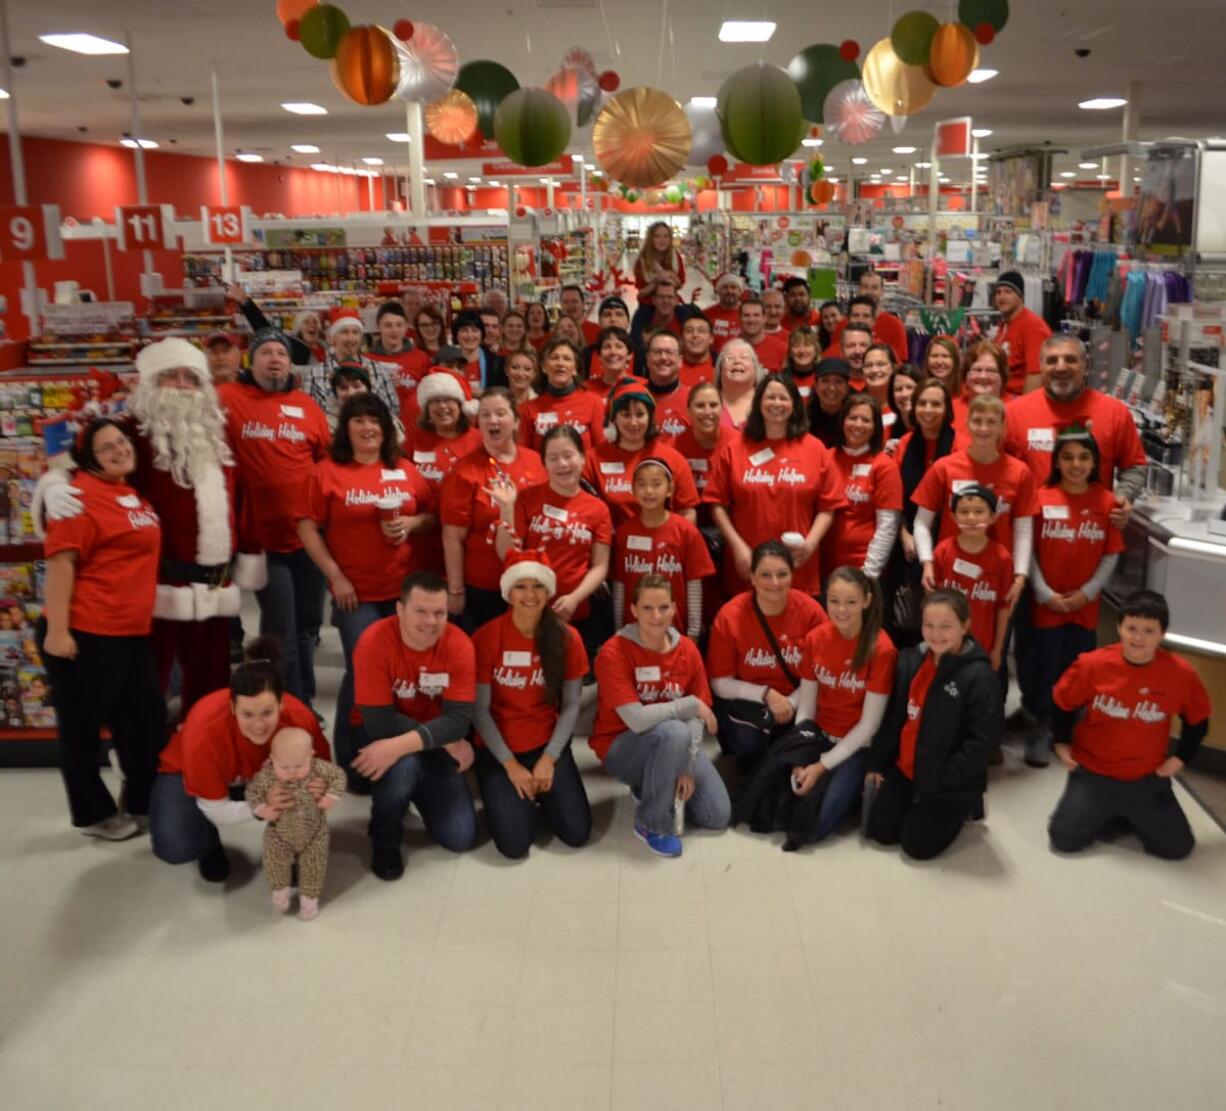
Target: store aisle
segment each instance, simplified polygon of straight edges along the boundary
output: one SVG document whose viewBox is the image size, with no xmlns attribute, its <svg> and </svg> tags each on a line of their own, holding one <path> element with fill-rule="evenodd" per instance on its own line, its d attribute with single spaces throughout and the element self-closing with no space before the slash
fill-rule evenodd
<svg viewBox="0 0 1226 1111">
<path fill-rule="evenodd" d="M 333 857 L 320 918 L 311 924 L 273 915 L 258 868 L 260 830 L 252 824 L 224 836 L 245 858 L 223 892 L 150 857 L 147 838 L 118 845 L 90 843 L 68 828 L 59 778 L 51 770 L 0 772 L 0 923 L 0 1092 L 14 1111 L 275 1106 L 448 1109 L 842 1109 L 1196 1109 L 1220 1106 L 1226 1078 L 1220 1035 L 1226 1011 L 1226 835 L 1183 793 L 1200 845 L 1191 859 L 1175 866 L 1145 859 L 1131 838 L 1070 861 L 1049 854 L 1043 829 L 1063 774 L 1024 770 L 1015 751 L 993 776 L 987 824 L 968 831 L 949 855 L 931 866 L 904 865 L 894 853 L 863 848 L 854 834 L 814 851 L 783 855 L 774 841 L 740 832 L 687 836 L 684 857 L 674 863 L 650 857 L 632 836 L 630 799 L 578 746 L 597 821 L 593 844 L 580 852 L 540 844 L 525 863 L 507 863 L 487 841 L 462 858 L 430 845 L 413 822 L 404 881 L 383 885 L 366 872 L 365 799 L 346 798 L 333 813 Z M 333 688 L 338 674 L 326 665 L 320 677 Z M 338 662 L 329 638 L 321 662 Z"/>
</svg>

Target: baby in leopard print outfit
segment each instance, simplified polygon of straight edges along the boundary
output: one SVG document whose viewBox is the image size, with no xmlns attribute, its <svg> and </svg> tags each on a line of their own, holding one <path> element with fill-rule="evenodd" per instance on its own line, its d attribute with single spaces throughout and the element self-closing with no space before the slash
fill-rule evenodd
<svg viewBox="0 0 1226 1111">
<path fill-rule="evenodd" d="M 318 915 L 320 897 L 326 873 L 329 845 L 329 831 L 325 815 L 343 793 L 346 782 L 344 772 L 331 762 L 314 757 L 312 739 L 305 729 L 284 727 L 272 737 L 269 759 L 246 787 L 246 801 L 254 811 L 262 806 L 266 822 L 263 845 L 265 875 L 271 889 L 273 908 L 282 913 L 289 909 L 292 865 L 297 861 L 299 888 L 299 919 L 310 920 Z M 268 792 L 275 786 L 283 786 L 291 792 L 294 801 L 289 808 L 279 809 L 266 803 Z M 326 792 L 317 802 L 306 785 L 313 778 L 322 778 L 327 784 Z"/>
</svg>

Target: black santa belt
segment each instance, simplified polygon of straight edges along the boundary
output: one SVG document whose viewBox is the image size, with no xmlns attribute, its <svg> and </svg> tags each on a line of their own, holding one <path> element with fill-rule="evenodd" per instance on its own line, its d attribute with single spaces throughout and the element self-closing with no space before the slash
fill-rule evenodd
<svg viewBox="0 0 1226 1111">
<path fill-rule="evenodd" d="M 201 583 L 217 589 L 227 585 L 232 572 L 233 560 L 218 565 L 206 565 L 163 557 L 160 561 L 160 577 L 167 580 L 185 583 Z"/>
</svg>

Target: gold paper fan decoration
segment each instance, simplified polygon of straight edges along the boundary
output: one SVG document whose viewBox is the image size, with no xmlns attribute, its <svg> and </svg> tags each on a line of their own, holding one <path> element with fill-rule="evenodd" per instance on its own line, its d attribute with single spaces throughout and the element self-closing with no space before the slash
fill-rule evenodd
<svg viewBox="0 0 1226 1111">
<path fill-rule="evenodd" d="M 593 126 L 593 144 L 597 162 L 610 177 L 629 186 L 642 188 L 666 181 L 681 171 L 690 152 L 692 138 L 690 124 L 682 108 L 672 96 L 647 86 L 624 90 L 609 100 L 598 115 Z"/>
<path fill-rule="evenodd" d="M 428 104 L 424 111 L 424 122 L 429 133 L 440 142 L 450 145 L 462 145 L 474 135 L 478 126 L 478 113 L 475 103 L 468 94 L 458 89 L 452 89 L 440 98 Z"/>
<path fill-rule="evenodd" d="M 929 104 L 936 92 L 936 86 L 925 73 L 922 66 L 908 65 L 900 61 L 888 37 L 877 42 L 868 53 L 863 64 L 862 79 L 866 92 L 874 104 L 889 116 L 906 117 L 920 112 Z"/>
</svg>

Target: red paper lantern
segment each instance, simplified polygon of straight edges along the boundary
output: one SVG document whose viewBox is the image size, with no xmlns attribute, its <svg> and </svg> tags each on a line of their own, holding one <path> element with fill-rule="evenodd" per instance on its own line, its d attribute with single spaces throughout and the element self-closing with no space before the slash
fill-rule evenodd
<svg viewBox="0 0 1226 1111">
<path fill-rule="evenodd" d="M 414 32 L 414 25 L 412 21 L 406 19 L 402 19 L 395 22 L 393 26 L 393 30 L 396 38 L 403 42 L 407 42 L 412 39 Z"/>
<path fill-rule="evenodd" d="M 287 25 L 292 21 L 300 20 L 306 11 L 318 4 L 320 0 L 277 0 L 276 13 L 279 20 L 283 25 Z"/>
<path fill-rule="evenodd" d="M 855 62 L 860 53 L 860 44 L 854 40 L 849 39 L 844 41 L 840 44 L 839 51 L 840 56 L 844 61 L 851 62 Z"/>
<path fill-rule="evenodd" d="M 369 106 L 385 103 L 394 94 L 399 76 L 399 66 L 396 53 L 388 36 L 377 25 L 352 27 L 341 41 L 331 65 L 333 82 L 344 95 L 358 104 Z"/>
<path fill-rule="evenodd" d="M 620 87 L 620 76 L 614 71 L 610 70 L 606 70 L 599 75 L 598 82 L 601 89 L 606 92 L 614 92 Z"/>
<path fill-rule="evenodd" d="M 982 22 L 975 26 L 973 33 L 977 42 L 982 45 L 990 45 L 994 40 L 996 31 L 992 24 L 986 22 Z"/>
<path fill-rule="evenodd" d="M 284 29 L 287 38 L 292 41 L 296 42 L 300 41 L 300 20 L 295 18 L 285 22 Z"/>
<path fill-rule="evenodd" d="M 520 205 L 516 207 L 515 212 L 516 217 L 521 219 L 525 218 L 527 214 L 526 206 Z"/>
<path fill-rule="evenodd" d="M 727 173 L 729 167 L 727 159 L 724 155 L 715 155 L 710 158 L 707 163 L 708 170 L 713 176 L 718 177 L 722 176 Z"/>
</svg>

